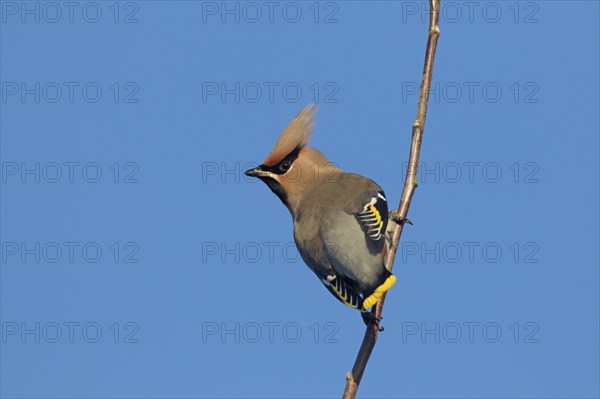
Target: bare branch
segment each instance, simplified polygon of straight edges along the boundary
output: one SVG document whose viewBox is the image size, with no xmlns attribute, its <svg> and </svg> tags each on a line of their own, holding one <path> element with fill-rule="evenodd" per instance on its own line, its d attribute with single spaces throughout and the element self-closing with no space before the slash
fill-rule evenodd
<svg viewBox="0 0 600 399">
<path fill-rule="evenodd" d="M 407 216 L 413 195 L 418 185 L 417 175 L 422 139 L 425 123 L 435 55 L 440 30 L 438 25 L 440 0 L 430 0 L 430 14 L 429 29 L 422 80 L 416 117 L 412 130 L 412 139 L 408 167 L 402 195 L 398 209 L 395 213 L 396 220 L 405 220 Z M 367 364 L 376 342 L 378 334 L 378 326 L 372 321 L 367 327 L 363 340 L 351 373 L 347 373 L 345 389 L 343 395 L 343 399 L 354 399 Z M 391 241 L 385 261 L 385 265 L 388 270 L 392 270 L 400 238 L 403 231 L 404 223 L 398 223 L 393 230 Z M 377 319 L 381 318 L 385 297 L 385 293 L 375 307 L 374 312 Z"/>
</svg>

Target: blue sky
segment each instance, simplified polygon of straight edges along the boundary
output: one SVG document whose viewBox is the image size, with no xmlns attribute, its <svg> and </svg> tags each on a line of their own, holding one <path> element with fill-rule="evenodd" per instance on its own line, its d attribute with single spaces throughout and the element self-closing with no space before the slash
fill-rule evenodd
<svg viewBox="0 0 600 399">
<path fill-rule="evenodd" d="M 318 123 L 311 142 L 342 169 L 370 177 L 384 188 L 391 205 L 400 197 L 426 42 L 426 4 L 406 1 L 294 2 L 227 2 L 163 1 L 50 3 L 1 1 L 0 41 L 1 121 L 1 289 L 0 396 L 8 398 L 339 398 L 364 332 L 359 314 L 335 301 L 299 258 L 294 248 L 290 215 L 265 185 L 242 176 L 245 169 L 262 161 L 287 123 L 311 99 L 319 104 Z M 534 1 L 530 2 L 442 2 L 441 32 L 423 147 L 420 181 L 409 216 L 415 225 L 406 227 L 394 270 L 399 280 L 387 297 L 382 332 L 358 393 L 365 398 L 591 398 L 599 396 L 599 98 L 598 3 L 593 1 Z"/>
</svg>

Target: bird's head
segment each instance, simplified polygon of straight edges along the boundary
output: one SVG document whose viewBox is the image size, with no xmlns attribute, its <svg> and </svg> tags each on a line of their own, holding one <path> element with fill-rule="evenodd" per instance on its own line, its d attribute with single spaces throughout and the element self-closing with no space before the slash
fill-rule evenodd
<svg viewBox="0 0 600 399">
<path fill-rule="evenodd" d="M 246 175 L 259 178 L 273 191 L 288 208 L 293 213 L 299 202 L 305 194 L 319 184 L 330 180 L 339 171 L 320 151 L 306 146 L 314 125 L 314 115 L 317 107 L 311 103 L 304 108 L 290 123 L 282 133 L 269 154 L 262 164 L 245 172 Z"/>
</svg>

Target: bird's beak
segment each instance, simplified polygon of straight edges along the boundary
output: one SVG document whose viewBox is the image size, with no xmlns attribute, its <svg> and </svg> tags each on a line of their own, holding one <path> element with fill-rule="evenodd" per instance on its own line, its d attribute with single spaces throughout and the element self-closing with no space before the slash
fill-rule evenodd
<svg viewBox="0 0 600 399">
<path fill-rule="evenodd" d="M 254 177 L 259 177 L 264 176 L 268 173 L 266 171 L 262 170 L 263 169 L 259 166 L 257 167 L 246 171 L 243 173 L 247 176 Z"/>
</svg>

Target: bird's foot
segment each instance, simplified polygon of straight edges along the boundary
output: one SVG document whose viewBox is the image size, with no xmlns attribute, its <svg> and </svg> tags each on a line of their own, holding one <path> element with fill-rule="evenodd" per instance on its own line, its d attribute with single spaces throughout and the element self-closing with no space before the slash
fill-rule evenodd
<svg viewBox="0 0 600 399">
<path fill-rule="evenodd" d="M 381 317 L 377 318 L 373 312 L 365 311 L 361 311 L 361 316 L 365 324 L 365 325 L 370 326 L 368 325 L 373 324 L 378 327 L 378 331 L 384 331 L 384 327 L 380 325 Z"/>
<path fill-rule="evenodd" d="M 410 219 L 401 217 L 398 210 L 394 210 L 390 212 L 390 219 L 396 223 L 401 225 L 406 224 L 414 225 Z"/>
</svg>

